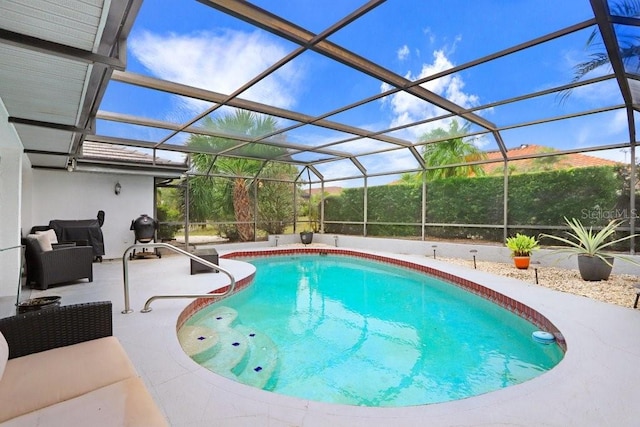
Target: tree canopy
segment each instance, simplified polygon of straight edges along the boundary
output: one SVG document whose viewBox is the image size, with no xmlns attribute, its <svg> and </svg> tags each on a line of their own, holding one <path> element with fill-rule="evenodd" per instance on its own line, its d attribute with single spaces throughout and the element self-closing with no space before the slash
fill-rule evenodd
<svg viewBox="0 0 640 427">
<path fill-rule="evenodd" d="M 461 126 L 457 120 L 451 120 L 448 129 L 436 128 L 422 135 L 418 140 L 429 143 L 423 145 L 422 152 L 427 170 L 425 172 L 427 180 L 433 180 L 453 177 L 484 176 L 484 169 L 479 165 L 464 165 L 449 167 L 444 166 L 481 160 L 487 157 L 467 136 L 470 128 L 469 122 Z M 422 179 L 422 172 L 413 174 L 404 174 L 401 179 L 401 183 L 420 183 Z M 438 141 L 432 143 L 428 141 Z"/>
<path fill-rule="evenodd" d="M 297 169 L 291 165 L 270 161 L 258 160 L 258 156 L 272 159 L 286 158 L 288 152 L 283 148 L 258 142 L 244 142 L 232 137 L 257 138 L 273 133 L 277 128 L 277 122 L 274 118 L 242 110 L 215 118 L 205 118 L 202 125 L 207 129 L 230 137 L 195 135 L 188 140 L 187 145 L 207 152 L 192 154 L 192 164 L 195 171 L 206 176 L 197 176 L 190 180 L 190 208 L 192 219 L 202 221 L 214 217 L 218 221 L 234 220 L 237 224 L 238 238 L 243 241 L 254 240 L 254 212 L 257 205 L 262 225 L 290 223 L 293 217 L 292 186 L 281 182 L 277 184 L 273 179 L 286 181 L 296 177 Z M 254 196 L 254 185 L 259 184 L 257 201 Z M 255 157 L 257 159 L 233 157 L 236 155 Z M 208 175 L 216 175 L 215 179 Z M 262 181 L 268 177 L 270 181 Z"/>
</svg>

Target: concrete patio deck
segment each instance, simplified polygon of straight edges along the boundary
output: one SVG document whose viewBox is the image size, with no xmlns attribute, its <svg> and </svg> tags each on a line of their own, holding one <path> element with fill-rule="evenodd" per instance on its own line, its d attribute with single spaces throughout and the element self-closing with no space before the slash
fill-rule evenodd
<svg viewBox="0 0 640 427">
<path fill-rule="evenodd" d="M 182 256 L 168 256 L 130 261 L 129 268 L 132 314 L 121 314 L 124 304 L 122 261 L 118 260 L 94 264 L 94 281 L 54 287 L 44 291 L 28 291 L 22 298 L 60 294 L 63 304 L 110 299 L 114 305 L 114 335 L 120 339 L 155 399 L 172 426 L 415 426 L 419 425 L 442 426 L 514 425 L 521 426 L 635 426 L 640 424 L 640 407 L 635 403 L 640 390 L 640 311 L 621 307 L 551 290 L 538 286 L 453 265 L 424 256 L 375 252 L 382 255 L 436 268 L 482 284 L 535 308 L 557 326 L 565 337 L 568 349 L 563 361 L 552 370 L 528 382 L 464 400 L 430 405 L 400 408 L 370 408 L 327 404 L 284 396 L 242 385 L 217 375 L 197 365 L 182 350 L 177 340 L 176 323 L 179 314 L 191 300 L 160 300 L 153 302 L 151 313 L 139 313 L 147 298 L 157 294 L 206 292 L 225 285 L 226 276 L 219 274 L 189 275 L 189 259 Z M 238 261 L 222 259 L 221 264 L 239 279 L 251 273 L 252 267 Z M 13 305 L 3 300 L 0 309 L 3 316 L 12 314 Z M 219 247 L 220 255 L 229 252 Z"/>
</svg>

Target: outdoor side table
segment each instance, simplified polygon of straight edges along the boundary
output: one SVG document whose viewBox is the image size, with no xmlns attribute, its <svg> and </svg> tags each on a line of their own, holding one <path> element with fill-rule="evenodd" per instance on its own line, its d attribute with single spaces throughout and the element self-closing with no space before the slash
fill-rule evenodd
<svg viewBox="0 0 640 427">
<path fill-rule="evenodd" d="M 219 265 L 219 256 L 215 248 L 211 248 L 209 249 L 199 249 L 194 251 L 193 254 L 199 257 L 216 265 Z M 198 273 L 209 272 L 218 272 L 218 271 L 203 264 L 193 259 L 190 259 L 190 274 L 193 275 Z"/>
</svg>

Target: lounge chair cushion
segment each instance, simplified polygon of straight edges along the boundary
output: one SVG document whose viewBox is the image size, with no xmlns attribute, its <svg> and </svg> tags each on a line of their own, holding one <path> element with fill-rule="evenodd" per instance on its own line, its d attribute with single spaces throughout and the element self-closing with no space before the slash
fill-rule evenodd
<svg viewBox="0 0 640 427">
<path fill-rule="evenodd" d="M 9 352 L 8 344 L 1 332 L 0 334 L 0 380 L 2 380 L 2 377 L 8 360 Z"/>
<path fill-rule="evenodd" d="M 58 426 L 62 427 L 87 425 L 92 427 L 137 426 L 144 427 L 167 426 L 166 421 L 148 392 L 141 378 L 131 378 L 98 389 L 74 399 L 69 400 L 20 416 L 2 424 L 4 426 Z"/>
<path fill-rule="evenodd" d="M 54 230 L 53 229 L 49 229 L 45 231 L 36 231 L 35 234 L 38 235 L 43 234 L 47 236 L 51 244 L 57 244 L 58 242 L 57 236 Z"/>
<path fill-rule="evenodd" d="M 28 355 L 9 360 L 0 384 L 0 424 L 4 421 L 66 401 L 130 378 L 138 378 L 135 369 L 116 337 L 110 336 Z"/>
</svg>

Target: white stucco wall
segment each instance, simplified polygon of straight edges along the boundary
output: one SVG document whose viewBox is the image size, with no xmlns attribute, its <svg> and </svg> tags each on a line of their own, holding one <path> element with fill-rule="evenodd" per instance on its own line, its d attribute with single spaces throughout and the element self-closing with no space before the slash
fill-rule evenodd
<svg viewBox="0 0 640 427">
<path fill-rule="evenodd" d="M 47 225 L 51 219 L 72 220 L 95 219 L 99 210 L 105 211 L 105 221 L 102 228 L 105 248 L 105 259 L 120 259 L 125 249 L 135 242 L 134 232 L 129 229 L 131 222 L 143 213 L 154 216 L 154 190 L 152 177 L 121 174 L 93 173 L 37 169 L 32 170 L 33 180 L 31 194 L 24 197 L 30 199 L 22 205 L 31 204 L 30 221 L 23 225 L 23 231 L 26 235 L 34 225 Z M 121 193 L 117 196 L 113 190 L 117 181 L 122 185 Z"/>
<path fill-rule="evenodd" d="M 9 297 L 17 294 L 19 284 L 21 251 L 15 247 L 20 245 L 21 210 L 21 180 L 23 147 L 13 126 L 8 123 L 8 112 L 0 99 L 0 297 Z"/>
</svg>

